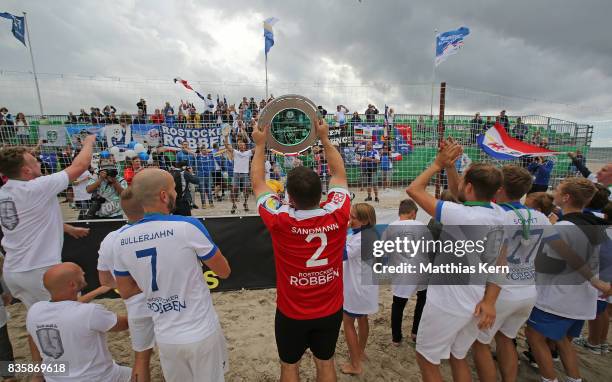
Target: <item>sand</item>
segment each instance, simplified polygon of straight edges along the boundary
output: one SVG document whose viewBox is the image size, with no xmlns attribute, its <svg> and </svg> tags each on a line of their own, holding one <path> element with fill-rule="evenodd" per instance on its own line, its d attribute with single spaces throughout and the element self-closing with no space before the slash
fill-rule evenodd
<svg viewBox="0 0 612 382">
<path fill-rule="evenodd" d="M 213 293 L 214 304 L 219 316 L 227 339 L 230 358 L 230 370 L 226 377 L 226 381 L 277 381 L 279 376 L 279 369 L 273 327 L 275 307 L 275 289 L 262 290 Z M 369 360 L 364 366 L 365 371 L 362 376 L 354 377 L 339 374 L 339 381 L 421 381 L 420 374 L 415 358 L 414 344 L 406 338 L 400 347 L 390 346 L 390 314 L 392 298 L 389 287 L 381 287 L 379 313 L 370 316 L 370 337 L 367 349 Z M 583 380 L 591 382 L 602 382 L 612 380 L 612 353 L 604 356 L 596 355 L 578 349 Z M 6 309 L 10 313 L 9 332 L 17 360 L 26 360 L 29 356 L 25 326 L 25 310 L 22 304 L 15 304 Z M 108 345 L 115 360 L 121 364 L 130 365 L 133 359 L 128 332 L 108 334 Z M 539 378 L 536 370 L 532 368 L 525 362 L 521 360 L 520 367 L 519 381 L 539 382 Z M 314 367 L 311 356 L 307 354 L 301 362 L 302 381 L 314 381 Z M 347 360 L 347 350 L 342 331 L 337 346 L 336 360 L 337 368 Z M 115 312 L 126 313 L 121 299 L 96 300 Z M 404 336 L 409 335 L 415 301 L 413 298 L 406 309 L 404 319 Z M 163 381 L 158 356 L 154 355 L 151 371 L 153 381 Z M 450 367 L 445 361 L 441 367 L 446 380 L 451 380 Z M 525 350 L 525 340 L 522 332 L 519 337 L 519 351 Z M 557 362 L 556 366 L 562 376 L 562 366 Z M 478 379 L 474 370 L 474 380 Z M 612 342 L 612 334 L 608 341 Z"/>
</svg>

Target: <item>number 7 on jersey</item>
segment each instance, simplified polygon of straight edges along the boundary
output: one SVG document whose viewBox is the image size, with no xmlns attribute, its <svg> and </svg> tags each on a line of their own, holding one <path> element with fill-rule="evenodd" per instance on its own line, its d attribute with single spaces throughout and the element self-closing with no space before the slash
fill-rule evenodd
<svg viewBox="0 0 612 382">
<path fill-rule="evenodd" d="M 156 260 L 157 256 L 156 249 L 155 247 L 137 251 L 136 252 L 136 257 L 140 259 L 147 257 L 151 257 L 151 273 L 152 271 L 151 285 L 152 291 L 157 291 L 158 287 L 156 277 Z"/>
</svg>

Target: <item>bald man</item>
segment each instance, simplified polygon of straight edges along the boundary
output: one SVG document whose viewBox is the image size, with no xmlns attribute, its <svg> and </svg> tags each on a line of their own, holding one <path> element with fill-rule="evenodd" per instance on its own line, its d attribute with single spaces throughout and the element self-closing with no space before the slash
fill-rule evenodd
<svg viewBox="0 0 612 382">
<path fill-rule="evenodd" d="M 132 183 L 132 191 L 136 199 L 144 209 L 145 217 L 137 223 L 120 230 L 113 243 L 114 271 L 118 288 L 122 298 L 128 300 L 144 292 L 147 307 L 153 318 L 155 336 L 159 349 L 160 360 L 164 376 L 167 382 L 204 381 L 223 381 L 228 367 L 226 344 L 212 301 L 208 287 L 203 278 L 201 261 L 220 278 L 227 278 L 231 272 L 228 262 L 214 243 L 204 225 L 196 218 L 170 215 L 176 205 L 176 192 L 173 178 L 169 173 L 159 169 L 145 169 L 135 176 Z"/>
<path fill-rule="evenodd" d="M 146 305 L 144 293 L 140 293 L 125 301 L 128 317 L 130 336 L 132 347 L 135 353 L 135 361 L 133 369 L 133 380 L 137 382 L 150 382 L 150 360 L 155 343 L 154 328 L 151 314 Z M 115 231 L 109 233 L 102 242 L 99 249 L 98 265 L 97 266 L 100 284 L 112 288 L 116 288 L 116 283 L 112 273 L 114 266 L 114 256 L 113 247 L 116 237 L 120 230 L 135 224 L 144 217 L 144 210 L 135 197 L 131 186 L 122 191 L 120 203 L 121 207 L 127 218 L 127 224 Z"/>
<path fill-rule="evenodd" d="M 43 362 L 63 362 L 68 364 L 69 375 L 60 377 L 45 374 L 46 382 L 67 381 L 104 381 L 117 382 L 130 381 L 131 369 L 114 363 L 106 342 L 106 332 L 125 331 L 128 327 L 127 317 L 117 315 L 98 304 L 78 302 L 79 292 L 86 286 L 83 270 L 75 263 L 63 263 L 51 267 L 44 273 L 43 282 L 51 297 L 51 301 L 41 301 L 32 305 L 27 314 L 26 329 L 33 338 L 36 346 L 42 355 Z"/>
</svg>

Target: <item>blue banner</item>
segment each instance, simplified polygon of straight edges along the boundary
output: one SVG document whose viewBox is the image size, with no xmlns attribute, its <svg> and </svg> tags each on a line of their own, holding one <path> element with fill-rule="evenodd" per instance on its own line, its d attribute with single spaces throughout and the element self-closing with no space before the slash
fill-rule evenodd
<svg viewBox="0 0 612 382">
<path fill-rule="evenodd" d="M 179 149 L 184 141 L 188 142 L 191 149 L 195 150 L 199 147 L 205 147 L 209 149 L 215 144 L 223 147 L 223 138 L 221 132 L 221 126 L 217 125 L 206 127 L 193 128 L 191 127 L 180 127 L 176 124 L 172 126 L 161 125 L 161 129 L 162 143 L 165 148 L 174 148 Z"/>
</svg>

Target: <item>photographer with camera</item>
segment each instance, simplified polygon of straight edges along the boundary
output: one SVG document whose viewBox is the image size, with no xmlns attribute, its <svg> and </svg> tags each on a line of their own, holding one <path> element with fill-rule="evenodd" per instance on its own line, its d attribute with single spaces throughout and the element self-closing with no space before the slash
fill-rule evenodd
<svg viewBox="0 0 612 382">
<path fill-rule="evenodd" d="M 113 159 L 102 161 L 101 159 L 100 167 L 97 178 L 90 180 L 86 188 L 87 192 L 92 194 L 90 205 L 87 215 L 87 219 L 106 218 L 121 218 L 123 215 L 120 203 L 120 197 L 121 193 L 128 185 L 124 178 L 118 174 L 118 170 L 115 166 Z"/>
</svg>

